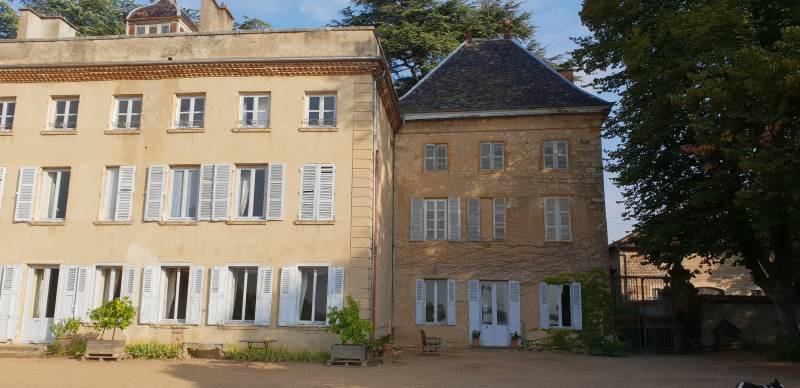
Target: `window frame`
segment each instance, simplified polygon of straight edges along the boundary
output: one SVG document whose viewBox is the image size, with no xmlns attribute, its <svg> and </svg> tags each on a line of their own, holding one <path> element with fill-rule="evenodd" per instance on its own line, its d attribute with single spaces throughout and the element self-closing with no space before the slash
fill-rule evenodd
<svg viewBox="0 0 800 388">
<path fill-rule="evenodd" d="M 572 224 L 571 198 L 566 196 L 550 196 L 543 198 L 544 228 L 544 240 L 548 243 L 564 243 L 573 242 L 574 238 L 574 233 L 572 228 L 573 222 Z M 555 201 L 555 217 L 556 239 L 547 239 L 547 230 L 548 226 L 547 221 L 547 201 L 549 200 Z M 567 204 L 566 212 L 569 222 L 568 226 L 569 230 L 569 239 L 562 239 L 562 235 L 561 230 L 562 226 L 561 217 L 562 210 L 560 204 L 561 200 L 566 200 Z"/>
<path fill-rule="evenodd" d="M 333 128 L 337 127 L 338 121 L 337 113 L 338 107 L 338 97 L 336 93 L 309 93 L 311 94 L 306 94 L 304 112 L 304 117 L 303 122 L 305 127 L 310 128 Z M 332 123 L 326 124 L 324 116 L 325 112 L 333 112 L 333 118 Z M 311 108 L 311 98 L 319 98 L 319 109 L 313 110 Z M 328 109 L 324 102 L 326 97 L 333 97 L 333 109 Z M 317 124 L 313 124 L 309 114 L 315 111 L 318 115 Z"/>
<path fill-rule="evenodd" d="M 449 220 L 448 217 L 448 198 L 423 198 L 424 203 L 423 208 L 423 225 L 424 241 L 447 241 Z M 432 221 L 435 226 L 438 221 L 437 212 L 440 210 L 438 206 L 443 204 L 444 227 L 440 230 L 442 234 L 441 239 L 435 234 L 439 232 L 439 228 L 433 228 L 434 238 L 428 238 L 428 222 L 429 224 L 428 213 L 429 203 L 434 203 L 434 208 L 433 213 L 434 217 Z"/>
<path fill-rule="evenodd" d="M 448 143 L 427 143 L 423 145 L 423 171 L 432 173 L 445 172 L 449 171 L 449 148 Z M 439 152 L 441 148 L 444 148 L 444 156 L 443 161 L 444 167 L 443 169 L 440 163 L 442 158 L 439 157 Z M 428 159 L 432 160 L 433 165 L 433 169 L 428 169 Z M 429 159 L 428 152 L 430 146 L 433 150 L 433 155 Z"/>
<path fill-rule="evenodd" d="M 111 129 L 117 131 L 125 131 L 123 130 L 137 131 L 141 129 L 141 123 L 143 107 L 143 96 L 139 95 L 132 96 L 114 96 L 114 109 L 112 113 Z M 121 101 L 127 101 L 127 108 L 125 114 L 119 111 Z M 131 125 L 133 116 L 138 116 L 138 125 L 134 127 Z M 135 101 L 139 101 L 139 112 L 134 112 L 133 106 Z M 125 122 L 118 121 L 120 116 L 125 116 L 126 120 Z M 120 124 L 126 124 L 121 127 Z"/>
<path fill-rule="evenodd" d="M 553 329 L 573 329 L 574 323 L 572 320 L 572 289 L 571 284 L 567 283 L 568 284 L 548 284 L 548 328 Z M 560 290 L 558 300 L 557 298 L 559 309 L 558 308 L 559 325 L 553 325 L 550 321 L 549 310 L 552 304 L 549 298 L 553 293 L 553 288 L 557 286 Z M 568 312 L 570 319 L 569 325 L 565 327 L 563 320 L 565 313 L 563 303 L 563 295 L 564 289 L 568 290 L 569 296 L 568 300 L 569 308 Z"/>
<path fill-rule="evenodd" d="M 116 210 L 118 205 L 116 201 L 119 190 L 120 166 L 108 166 L 105 168 L 103 194 L 104 195 L 103 204 L 101 211 L 101 221 L 115 221 Z M 112 194 L 110 185 L 111 181 L 109 180 L 111 171 L 116 171 L 116 175 L 115 179 L 117 183 L 113 184 L 115 189 Z M 113 198 L 114 208 L 110 209 L 110 203 Z M 111 211 L 111 215 L 109 218 L 108 214 L 109 210 Z"/>
<path fill-rule="evenodd" d="M 267 92 L 258 93 L 244 92 L 240 94 L 239 104 L 240 102 L 238 128 L 256 128 L 265 129 L 270 128 L 271 98 L 271 93 Z M 266 111 L 260 111 L 258 108 L 259 104 L 258 103 L 261 98 L 266 98 L 267 102 Z M 253 110 L 245 110 L 245 98 L 253 98 Z M 245 114 L 250 112 L 253 116 L 253 120 L 245 120 Z M 258 113 L 264 113 L 267 118 L 264 120 L 258 120 Z"/>
<path fill-rule="evenodd" d="M 447 299 L 448 279 L 434 278 L 425 278 L 421 279 L 425 282 L 425 289 L 426 291 L 424 296 L 425 318 L 424 325 L 448 325 L 448 301 Z M 432 282 L 437 286 L 433 288 L 434 290 L 433 298 L 435 302 L 439 301 L 439 289 L 440 283 L 443 284 L 444 299 L 444 303 L 442 307 L 444 311 L 444 316 L 443 320 L 438 320 L 437 312 L 439 307 L 437 303 L 433 303 L 434 310 L 433 311 L 433 317 L 434 321 L 427 321 L 427 314 L 428 296 L 427 291 L 429 286 L 428 282 Z"/>
<path fill-rule="evenodd" d="M 318 286 L 318 271 L 321 270 L 325 271 L 326 277 L 330 271 L 330 265 L 298 265 L 296 272 L 299 278 L 297 285 L 298 288 L 297 293 L 298 306 L 295 324 L 299 326 L 327 326 L 328 310 L 329 306 L 327 304 L 329 298 L 327 286 L 322 289 L 325 294 L 326 307 L 325 312 L 325 320 L 321 321 L 317 321 L 313 319 L 316 314 L 316 305 Z M 302 301 L 304 297 L 301 292 L 302 290 L 303 269 L 314 269 L 314 275 L 313 280 L 311 316 L 312 320 L 301 320 L 302 310 Z M 328 278 L 328 285 L 333 280 Z"/>
<path fill-rule="evenodd" d="M 236 174 L 235 177 L 236 183 L 234 201 L 234 218 L 238 220 L 266 220 L 267 216 L 268 206 L 269 170 L 269 165 L 237 165 L 235 169 Z M 255 173 L 259 170 L 264 170 L 264 185 L 263 212 L 263 216 L 253 216 L 254 210 L 254 203 L 256 186 L 255 185 Z M 248 195 L 249 201 L 248 216 L 240 216 L 239 211 L 239 206 L 241 199 L 241 190 L 242 172 L 246 170 L 251 172 L 251 184 Z"/>
<path fill-rule="evenodd" d="M 549 170 L 563 171 L 569 169 L 569 141 L 560 139 L 558 140 L 547 140 L 543 141 L 542 146 L 543 170 Z M 563 144 L 565 148 L 564 158 L 565 156 L 564 166 L 560 166 L 558 162 L 559 156 L 559 152 L 558 150 L 559 144 Z M 549 161 L 547 155 L 546 150 L 548 143 L 551 143 L 553 148 L 553 152 Z M 548 161 L 553 165 L 548 166 Z"/>
<path fill-rule="evenodd" d="M 123 275 L 124 266 L 121 264 L 96 264 L 94 267 L 95 271 L 94 276 L 94 286 L 92 294 L 91 305 L 92 308 L 96 308 L 110 300 L 114 300 L 113 296 L 119 293 L 120 297 L 122 297 L 123 281 L 124 276 Z M 108 271 L 114 274 L 113 287 L 109 287 L 110 294 L 112 298 L 105 300 L 109 295 L 105 292 L 108 279 L 105 275 L 100 276 L 103 271 Z M 119 286 L 119 290 L 116 289 L 117 285 Z M 99 283 L 101 279 L 103 283 Z"/>
<path fill-rule="evenodd" d="M 66 96 L 64 97 L 52 97 L 51 111 L 50 118 L 51 120 L 48 125 L 48 130 L 53 131 L 77 131 L 77 123 L 79 115 L 80 103 L 80 96 Z M 64 114 L 58 114 L 58 105 L 60 102 L 65 102 Z M 77 105 L 74 114 L 69 113 L 73 105 Z M 63 121 L 60 125 L 58 121 L 59 117 L 63 117 Z M 74 121 L 70 121 L 70 116 L 74 116 Z M 73 126 L 69 126 L 72 122 Z"/>
<path fill-rule="evenodd" d="M 501 141 L 479 141 L 479 156 L 478 160 L 479 170 L 481 172 L 493 173 L 504 172 L 506 169 L 507 160 L 505 142 Z M 489 144 L 489 158 L 490 168 L 484 170 L 482 162 L 483 156 L 481 150 L 483 144 Z M 495 164 L 495 147 L 502 147 L 502 159 L 503 157 L 502 165 L 498 168 Z"/>
<path fill-rule="evenodd" d="M 205 114 L 207 103 L 205 94 L 180 94 L 176 96 L 176 109 L 175 120 L 173 128 L 176 129 L 201 129 L 205 128 Z M 189 99 L 189 110 L 185 112 L 181 110 L 181 104 L 184 99 Z M 196 110 L 196 104 L 199 98 L 203 100 L 203 107 L 202 111 Z M 190 120 L 181 120 L 181 114 L 188 114 Z M 194 118 L 197 114 L 201 114 L 201 120 L 194 120 Z"/>
<path fill-rule="evenodd" d="M 201 180 L 200 169 L 198 166 L 183 166 L 179 167 L 169 167 L 169 183 L 168 187 L 169 193 L 167 213 L 167 219 L 174 221 L 197 221 L 199 213 L 199 200 Z M 188 212 L 189 195 L 190 179 L 186 179 L 188 175 L 185 175 L 182 183 L 181 202 L 181 216 L 175 217 L 172 216 L 173 194 L 174 190 L 173 186 L 175 182 L 175 172 L 182 172 L 185 174 L 192 171 L 196 172 L 198 180 L 196 198 L 197 207 L 195 210 L 195 214 L 193 217 L 187 216 Z"/>
<path fill-rule="evenodd" d="M 69 190 L 72 177 L 70 168 L 44 168 L 42 171 L 42 184 L 39 193 L 39 219 L 43 221 L 52 222 L 61 222 L 66 221 L 66 207 L 69 202 Z M 69 173 L 67 185 L 67 194 L 64 206 L 64 217 L 61 218 L 57 217 L 60 206 L 59 200 L 61 192 L 61 182 L 65 171 Z M 48 174 L 54 172 L 57 174 L 50 187 L 50 193 L 46 197 L 44 194 L 48 187 L 44 184 L 49 181 Z M 51 206 L 56 215 L 51 217 Z M 47 203 L 44 203 L 43 198 L 47 198 Z"/>
<path fill-rule="evenodd" d="M 226 275 L 229 276 L 230 282 L 226 282 L 227 292 L 226 302 L 230 309 L 225 311 L 226 317 L 222 322 L 228 324 L 251 325 L 255 325 L 255 312 L 257 308 L 256 302 L 258 298 L 259 265 L 250 265 L 242 264 L 240 265 L 228 265 Z M 243 287 L 241 319 L 239 320 L 233 319 L 235 304 L 236 292 L 234 270 L 244 270 L 245 283 Z M 245 319 L 248 301 L 247 296 L 247 289 L 250 279 L 249 271 L 254 269 L 255 275 L 254 281 L 256 285 L 256 292 L 252 300 L 254 315 L 254 319 L 250 320 Z"/>
<path fill-rule="evenodd" d="M 172 323 L 185 324 L 189 311 L 189 293 L 191 277 L 191 265 L 160 265 L 159 268 L 160 269 L 159 276 L 161 276 L 159 306 L 158 322 L 163 323 Z M 168 270 L 176 270 L 175 297 L 176 302 L 173 313 L 174 318 L 165 318 L 167 311 L 167 303 L 169 280 Z M 183 269 L 185 269 L 187 277 L 185 295 L 186 293 L 184 312 L 184 318 L 177 318 L 180 309 L 181 283 Z"/>
<path fill-rule="evenodd" d="M 0 132 L 11 132 L 13 129 L 13 124 L 16 112 L 16 98 L 0 98 Z M 11 115 L 8 111 L 12 111 Z M 9 108 L 13 107 L 13 109 Z"/>
<path fill-rule="evenodd" d="M 171 33 L 171 23 L 151 23 L 149 24 L 135 24 L 134 32 L 134 36 L 141 36 L 156 35 L 167 34 Z M 156 28 L 156 33 L 151 33 L 150 29 L 154 27 Z M 167 27 L 167 32 L 163 32 L 164 27 Z M 142 27 L 143 31 L 141 34 L 139 31 Z"/>
</svg>

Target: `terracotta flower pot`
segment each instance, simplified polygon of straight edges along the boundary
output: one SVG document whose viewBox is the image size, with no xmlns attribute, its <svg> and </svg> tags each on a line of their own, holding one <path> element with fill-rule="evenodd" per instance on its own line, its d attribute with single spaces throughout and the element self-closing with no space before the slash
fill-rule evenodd
<svg viewBox="0 0 800 388">
<path fill-rule="evenodd" d="M 473 338 L 472 341 L 472 348 L 473 350 L 477 350 L 480 346 L 480 339 L 478 338 Z"/>
<path fill-rule="evenodd" d="M 391 353 L 393 350 L 393 344 L 391 343 L 384 343 L 381 348 L 381 352 L 385 354 L 387 353 Z"/>
<path fill-rule="evenodd" d="M 512 338 L 511 341 L 511 346 L 510 344 L 511 349 L 518 349 L 519 347 L 519 339 L 517 338 Z"/>
</svg>

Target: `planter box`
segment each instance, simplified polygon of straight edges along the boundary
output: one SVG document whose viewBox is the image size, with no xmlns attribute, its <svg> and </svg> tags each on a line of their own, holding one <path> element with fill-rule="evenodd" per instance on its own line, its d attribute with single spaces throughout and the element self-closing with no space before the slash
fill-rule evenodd
<svg viewBox="0 0 800 388">
<path fill-rule="evenodd" d="M 331 346 L 331 359 L 336 360 L 349 360 L 366 361 L 366 347 L 359 345 L 350 345 L 336 344 Z"/>
<path fill-rule="evenodd" d="M 124 354 L 125 341 L 98 340 L 89 340 L 86 345 L 86 356 L 119 356 Z"/>
</svg>

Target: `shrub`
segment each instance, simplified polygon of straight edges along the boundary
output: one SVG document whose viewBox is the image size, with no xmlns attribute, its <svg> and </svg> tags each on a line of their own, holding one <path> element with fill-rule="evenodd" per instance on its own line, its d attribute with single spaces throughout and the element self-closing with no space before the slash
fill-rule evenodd
<svg viewBox="0 0 800 388">
<path fill-rule="evenodd" d="M 783 336 L 779 336 L 770 344 L 769 359 L 775 361 L 783 361 L 796 362 L 800 361 L 800 341 L 789 339 Z"/>
<path fill-rule="evenodd" d="M 567 329 L 550 329 L 544 331 L 547 333 L 547 337 L 535 342 L 533 346 L 536 350 L 572 352 L 580 349 L 581 345 L 577 339 L 577 335 L 573 330 Z"/>
<path fill-rule="evenodd" d="M 61 346 L 58 342 L 52 344 L 50 348 L 51 355 L 58 356 L 74 358 L 78 358 L 85 355 L 86 347 L 86 341 L 83 339 L 75 338 L 69 346 L 65 347 Z"/>
<path fill-rule="evenodd" d="M 368 346 L 372 333 L 372 325 L 370 321 L 360 318 L 360 304 L 351 297 L 347 295 L 346 306 L 341 309 L 333 307 L 328 312 L 329 323 L 327 332 L 339 335 L 341 344 L 352 344 Z"/>
<path fill-rule="evenodd" d="M 113 329 L 112 336 L 113 341 L 117 329 L 124 330 L 132 324 L 136 311 L 128 297 L 124 297 L 110 301 L 99 307 L 90 311 L 90 318 L 94 326 L 95 330 L 100 332 L 100 338 L 102 339 L 104 334 L 107 329 Z"/>
<path fill-rule="evenodd" d="M 50 328 L 52 334 L 54 338 L 74 337 L 80 329 L 81 323 L 80 319 L 74 318 L 65 318 L 56 323 L 52 324 Z"/>
<path fill-rule="evenodd" d="M 316 352 L 307 350 L 297 351 L 290 351 L 284 348 L 271 348 L 267 349 L 259 348 L 254 348 L 249 350 L 245 347 L 230 345 L 227 350 L 225 357 L 226 359 L 242 361 L 247 360 L 266 362 L 326 362 L 330 357 L 329 352 L 318 351 Z"/>
<path fill-rule="evenodd" d="M 126 345 L 125 349 L 126 353 L 137 359 L 147 359 L 151 360 L 164 359 L 176 359 L 181 358 L 182 350 L 180 345 L 176 344 L 166 344 L 155 342 L 149 342 L 145 343 L 137 343 Z"/>
</svg>

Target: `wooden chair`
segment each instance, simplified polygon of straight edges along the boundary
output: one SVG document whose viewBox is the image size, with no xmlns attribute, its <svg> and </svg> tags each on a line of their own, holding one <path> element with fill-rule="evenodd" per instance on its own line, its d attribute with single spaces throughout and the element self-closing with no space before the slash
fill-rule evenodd
<svg viewBox="0 0 800 388">
<path fill-rule="evenodd" d="M 422 343 L 422 347 L 423 355 L 427 355 L 431 354 L 440 355 L 441 338 L 435 337 L 430 337 L 426 336 L 425 330 L 420 330 L 421 337 Z"/>
</svg>

